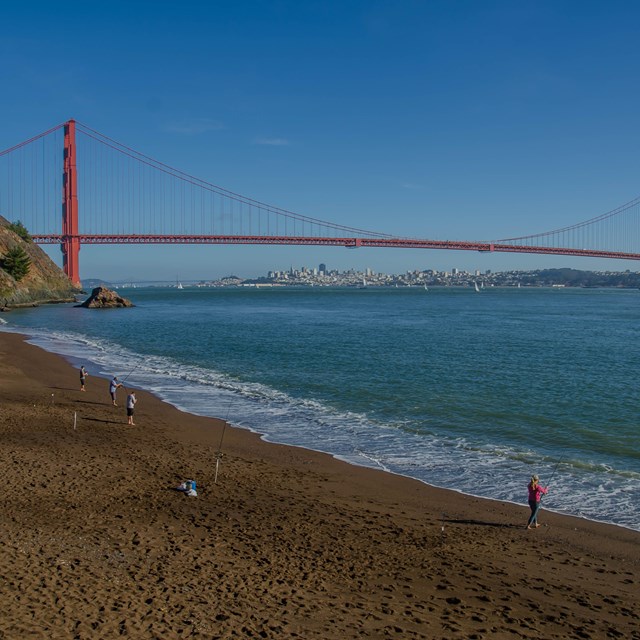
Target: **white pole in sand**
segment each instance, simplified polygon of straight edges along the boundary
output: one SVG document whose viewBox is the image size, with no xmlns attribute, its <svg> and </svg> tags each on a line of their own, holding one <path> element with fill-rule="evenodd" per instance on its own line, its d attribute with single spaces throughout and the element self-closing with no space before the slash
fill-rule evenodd
<svg viewBox="0 0 640 640">
<path fill-rule="evenodd" d="M 77 420 L 77 412 L 74 412 L 74 430 L 76 430 Z"/>
</svg>

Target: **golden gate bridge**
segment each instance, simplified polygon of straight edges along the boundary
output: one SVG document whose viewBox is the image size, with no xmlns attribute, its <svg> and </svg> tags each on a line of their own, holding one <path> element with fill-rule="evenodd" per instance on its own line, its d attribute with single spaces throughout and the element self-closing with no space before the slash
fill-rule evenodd
<svg viewBox="0 0 640 640">
<path fill-rule="evenodd" d="M 60 244 L 63 255 L 63 269 L 72 282 L 80 284 L 79 252 L 82 244 L 254 244 L 439 249 L 559 255 L 640 260 L 640 198 L 586 221 L 538 234 L 487 241 L 442 240 L 407 238 L 379 232 L 369 231 L 306 216 L 235 193 L 157 161 L 74 120 L 70 120 L 0 152 L 0 214 L 9 220 L 22 222 L 37 244 Z"/>
</svg>

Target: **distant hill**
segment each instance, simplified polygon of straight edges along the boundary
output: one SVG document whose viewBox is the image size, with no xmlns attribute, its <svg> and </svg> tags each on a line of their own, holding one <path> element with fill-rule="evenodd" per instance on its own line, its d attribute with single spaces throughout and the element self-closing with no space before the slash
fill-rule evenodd
<svg viewBox="0 0 640 640">
<path fill-rule="evenodd" d="M 100 286 L 104 287 L 113 288 L 113 284 L 107 281 L 101 279 L 95 278 L 89 279 L 83 279 L 82 284 L 84 289 L 88 291 Z"/>
<path fill-rule="evenodd" d="M 5 268 L 0 268 L 0 306 L 6 308 L 21 306 L 28 306 L 49 303 L 74 301 L 75 294 L 80 293 L 81 289 L 73 285 L 62 271 L 39 246 L 23 238 L 12 230 L 8 221 L 0 215 L 0 267 L 4 265 L 8 254 L 17 247 L 21 248 L 31 261 L 27 274 L 17 281 Z"/>
<path fill-rule="evenodd" d="M 518 278 L 523 285 L 542 286 L 549 286 L 560 284 L 570 287 L 594 288 L 599 287 L 634 288 L 640 288 L 640 273 L 631 271 L 619 272 L 603 272 L 585 271 L 568 268 L 558 268 L 554 269 L 544 269 L 532 272 L 524 273 Z"/>
</svg>

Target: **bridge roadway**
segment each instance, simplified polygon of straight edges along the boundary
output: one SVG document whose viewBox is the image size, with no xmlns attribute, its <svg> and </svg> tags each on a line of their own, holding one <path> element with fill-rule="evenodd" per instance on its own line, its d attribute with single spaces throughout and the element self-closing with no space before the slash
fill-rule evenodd
<svg viewBox="0 0 640 640">
<path fill-rule="evenodd" d="M 381 237 L 322 237 L 288 236 L 216 235 L 146 235 L 80 234 L 72 236 L 59 234 L 32 234 L 33 241 L 38 244 L 63 244 L 71 240 L 84 244 L 225 244 L 339 246 L 353 249 L 362 247 L 377 248 L 399 248 L 461 250 L 484 252 L 500 252 L 557 255 L 635 260 L 640 260 L 640 254 L 598 250 L 506 244 L 495 242 L 451 241 Z"/>
</svg>

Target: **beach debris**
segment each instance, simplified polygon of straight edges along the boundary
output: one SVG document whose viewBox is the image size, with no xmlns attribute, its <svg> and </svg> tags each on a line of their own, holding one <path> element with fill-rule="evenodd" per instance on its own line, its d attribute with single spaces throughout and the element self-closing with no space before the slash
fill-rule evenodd
<svg viewBox="0 0 640 640">
<path fill-rule="evenodd" d="M 186 480 L 176 487 L 176 490 L 185 493 L 185 495 L 192 497 L 197 497 L 196 484 L 196 480 Z"/>
</svg>

